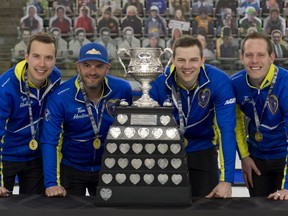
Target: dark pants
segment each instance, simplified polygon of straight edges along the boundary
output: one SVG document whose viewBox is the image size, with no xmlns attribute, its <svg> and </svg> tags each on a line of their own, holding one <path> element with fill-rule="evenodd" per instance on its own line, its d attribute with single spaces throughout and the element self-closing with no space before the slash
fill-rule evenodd
<svg viewBox="0 0 288 216">
<path fill-rule="evenodd" d="M 189 153 L 187 153 L 187 162 L 189 171 L 190 183 L 191 185 L 192 197 L 204 197 L 209 194 L 218 183 L 219 181 L 218 157 L 217 149 L 215 148 L 211 148 L 211 149 L 200 151 Z"/>
<path fill-rule="evenodd" d="M 265 160 L 256 158 L 252 156 L 250 156 L 254 161 L 261 173 L 261 176 L 258 176 L 254 171 L 252 174 L 253 183 L 254 187 L 253 188 L 249 187 L 249 193 L 251 197 L 266 197 L 270 194 L 276 192 L 276 191 L 281 189 L 282 180 L 284 176 L 283 171 L 284 173 L 284 168 L 286 163 L 285 158 L 278 159 L 272 160 Z"/>
<path fill-rule="evenodd" d="M 86 192 L 86 188 L 88 191 L 90 196 L 95 196 L 96 194 L 96 188 L 98 184 L 99 171 L 91 172 L 87 172 L 72 168 L 65 165 L 61 165 L 60 174 L 61 184 L 66 190 L 68 195 L 85 196 Z"/>
<path fill-rule="evenodd" d="M 38 158 L 30 161 L 24 162 L 16 162 L 2 161 L 3 167 L 3 173 L 4 187 L 10 191 L 13 191 L 13 188 L 15 184 L 15 179 L 16 175 L 17 175 L 19 183 L 19 194 L 41 194 L 44 192 L 43 171 L 42 162 L 42 158 Z"/>
</svg>

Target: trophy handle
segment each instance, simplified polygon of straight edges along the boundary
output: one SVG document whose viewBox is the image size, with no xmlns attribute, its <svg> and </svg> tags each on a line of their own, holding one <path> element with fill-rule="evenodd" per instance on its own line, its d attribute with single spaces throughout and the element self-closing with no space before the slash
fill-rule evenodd
<svg viewBox="0 0 288 216">
<path fill-rule="evenodd" d="M 119 61 L 123 68 L 124 68 L 125 76 L 125 78 L 127 74 L 127 70 L 120 56 L 120 54 L 125 53 L 126 54 L 131 58 L 130 54 L 129 54 L 128 50 L 127 50 L 124 48 L 119 48 L 117 52 L 118 58 Z"/>
<path fill-rule="evenodd" d="M 171 63 L 173 55 L 173 52 L 171 48 L 165 48 L 161 55 L 167 52 L 171 54 L 171 55 L 165 67 L 163 72 L 165 75 L 166 77 L 166 70 Z"/>
</svg>

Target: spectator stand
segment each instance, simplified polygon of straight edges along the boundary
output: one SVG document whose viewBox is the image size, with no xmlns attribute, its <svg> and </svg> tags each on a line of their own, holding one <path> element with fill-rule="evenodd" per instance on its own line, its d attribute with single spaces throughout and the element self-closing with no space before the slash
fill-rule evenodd
<svg viewBox="0 0 288 216">
<path fill-rule="evenodd" d="M 117 17 L 113 15 L 112 10 L 112 8 L 108 6 L 107 5 L 101 17 L 97 20 L 97 25 L 96 23 L 97 28 L 97 32 L 101 32 L 99 31 L 104 27 L 106 27 L 110 29 L 110 34 L 112 38 L 116 38 L 119 37 L 119 21 Z"/>
<path fill-rule="evenodd" d="M 98 16 L 102 16 L 103 12 L 104 13 L 107 8 L 111 8 L 111 11 L 112 15 L 118 18 L 122 16 L 122 11 L 121 0 L 99 0 L 99 12 Z"/>
<path fill-rule="evenodd" d="M 161 37 L 163 37 L 164 38 L 167 34 L 167 25 L 166 20 L 162 17 L 161 16 L 160 9 L 156 6 L 154 5 L 150 7 L 150 9 L 149 16 L 146 18 L 144 26 L 144 34 L 146 37 L 149 36 L 150 33 L 157 34 Z"/>
<path fill-rule="evenodd" d="M 44 22 L 49 19 L 49 12 L 48 1 L 46 0 L 27 0 L 27 8 L 29 5 L 33 5 L 35 6 L 37 10 L 37 14 L 44 20 Z"/>
<path fill-rule="evenodd" d="M 134 32 L 135 37 L 139 38 L 143 36 L 143 28 L 144 30 L 142 18 L 138 16 L 138 12 L 136 6 L 133 5 L 129 5 L 126 10 L 127 12 L 125 16 L 120 20 L 121 28 L 122 32 L 124 28 L 128 27 L 132 27 Z"/>
<path fill-rule="evenodd" d="M 74 30 L 76 30 L 78 28 L 84 28 L 86 32 L 86 37 L 91 40 L 93 40 L 96 38 L 97 34 L 96 21 L 90 14 L 90 8 L 87 6 L 82 6 L 79 10 L 78 14 L 80 14 L 74 20 Z"/>
<path fill-rule="evenodd" d="M 238 6 L 237 11 L 239 16 L 241 17 L 245 16 L 245 12 L 246 8 L 250 6 L 255 8 L 257 16 L 260 16 L 261 14 L 260 1 L 258 0 L 238 0 Z"/>
<path fill-rule="evenodd" d="M 122 3 L 122 16 L 125 16 L 127 13 L 127 7 L 132 5 L 136 7 L 137 11 L 137 15 L 142 18 L 145 17 L 146 13 L 145 12 L 145 7 L 144 9 L 145 1 L 143 0 L 123 0 Z"/>
<path fill-rule="evenodd" d="M 191 11 L 191 9 L 190 0 L 169 0 L 169 16 L 172 17 L 174 16 L 177 10 L 180 10 L 182 12 L 182 16 L 185 17 L 189 16 L 189 15 Z"/>
<path fill-rule="evenodd" d="M 191 13 L 192 17 L 195 17 L 199 15 L 203 9 L 204 6 L 206 8 L 206 12 L 208 16 L 213 17 L 214 17 L 214 7 L 213 2 L 209 2 L 208 0 L 199 0 L 199 1 L 192 3 L 192 8 Z M 200 9 L 202 10 L 199 10 Z"/>
<path fill-rule="evenodd" d="M 100 0 L 76 0 L 76 11 L 79 12 L 79 9 L 83 6 L 85 6 L 89 7 L 90 11 L 90 15 L 93 17 L 97 17 L 99 16 L 99 12 L 98 1 Z"/>
<path fill-rule="evenodd" d="M 56 27 L 60 28 L 61 30 L 61 37 L 70 39 L 73 33 L 73 26 L 72 19 L 66 15 L 66 10 L 64 6 L 62 5 L 58 5 L 55 10 L 55 15 L 50 18 L 49 23 L 49 29 L 46 29 L 50 31 L 51 28 Z"/>
<path fill-rule="evenodd" d="M 76 0 L 55 0 L 53 3 L 53 9 L 55 10 L 58 5 L 61 5 L 65 7 L 65 11 L 67 16 L 70 17 L 70 18 L 75 16 L 76 6 Z"/>
<path fill-rule="evenodd" d="M 20 30 L 24 28 L 29 28 L 31 32 L 31 33 L 35 33 L 43 30 L 43 19 L 37 14 L 37 10 L 36 6 L 32 5 L 29 5 L 22 10 L 25 10 L 26 8 L 26 12 L 25 14 L 20 20 Z"/>
<path fill-rule="evenodd" d="M 231 28 L 227 27 L 223 27 L 221 35 L 221 37 L 216 40 L 216 59 L 222 63 L 218 66 L 222 69 L 228 74 L 230 75 L 237 70 L 239 70 L 239 66 L 241 65 L 239 58 L 239 47 L 240 42 L 239 38 L 232 37 L 232 33 Z"/>
<path fill-rule="evenodd" d="M 283 14 L 284 2 L 283 0 L 263 0 L 260 2 L 261 12 L 261 17 L 265 17 L 264 18 L 268 16 L 269 14 L 270 9 L 274 7 L 278 7 L 281 14 Z"/>
<path fill-rule="evenodd" d="M 216 0 L 215 5 L 216 3 L 215 10 L 215 17 L 219 17 L 226 13 L 227 9 L 230 9 L 233 17 L 237 16 L 238 1 L 236 0 Z"/>
<path fill-rule="evenodd" d="M 168 14 L 167 1 L 165 0 L 146 0 L 146 17 L 152 14 L 150 14 L 151 8 L 153 6 L 157 6 L 158 10 L 158 14 L 162 17 L 166 17 Z"/>
<path fill-rule="evenodd" d="M 242 37 L 242 38 L 246 36 L 249 28 L 253 27 L 257 29 L 256 30 L 257 32 L 261 32 L 263 31 L 262 24 L 262 19 L 258 18 L 257 15 L 255 8 L 251 6 L 250 6 L 245 9 L 245 16 L 239 20 L 240 29 L 239 27 L 240 36 Z"/>
<path fill-rule="evenodd" d="M 236 14 L 234 14 L 233 10 L 230 8 L 225 8 L 221 10 L 221 14 L 216 19 L 216 37 L 220 37 L 222 28 L 225 27 L 230 27 L 232 32 L 231 32 L 233 37 L 237 37 L 239 36 L 238 25 L 238 19 L 236 18 Z"/>
<path fill-rule="evenodd" d="M 263 30 L 266 34 L 271 35 L 271 32 L 276 29 L 278 29 L 282 32 L 283 36 L 286 32 L 286 22 L 285 18 L 281 16 L 280 9 L 277 7 L 272 7 L 271 9 L 270 7 L 269 15 L 263 19 Z"/>
</svg>

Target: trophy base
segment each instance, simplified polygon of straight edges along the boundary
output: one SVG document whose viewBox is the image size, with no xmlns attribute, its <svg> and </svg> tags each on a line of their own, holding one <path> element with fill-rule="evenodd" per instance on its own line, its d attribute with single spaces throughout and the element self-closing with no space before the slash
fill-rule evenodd
<svg viewBox="0 0 288 216">
<path fill-rule="evenodd" d="M 137 107 L 158 107 L 160 106 L 158 102 L 154 100 L 149 97 L 150 98 L 142 97 L 141 98 L 133 102 L 132 106 Z"/>
<path fill-rule="evenodd" d="M 110 187 L 105 187 L 97 187 L 96 205 L 99 206 L 141 206 L 164 207 L 172 206 L 177 207 L 187 207 L 192 205 L 191 191 L 189 187 L 136 187 L 132 186 L 128 187 L 118 187 L 114 186 Z M 109 190 L 110 192 L 108 196 L 105 196 L 105 192 L 101 193 L 102 190 L 105 191 Z"/>
</svg>

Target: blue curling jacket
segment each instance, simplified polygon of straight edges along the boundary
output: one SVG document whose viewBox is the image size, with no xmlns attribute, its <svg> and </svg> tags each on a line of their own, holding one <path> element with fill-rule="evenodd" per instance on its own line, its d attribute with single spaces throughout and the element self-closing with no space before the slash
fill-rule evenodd
<svg viewBox="0 0 288 216">
<path fill-rule="evenodd" d="M 217 68 L 207 64 L 204 64 L 200 70 L 198 81 L 198 86 L 196 89 L 188 90 L 180 87 L 180 92 L 183 112 L 187 118 L 187 122 L 185 125 L 185 132 L 184 137 L 188 140 L 188 144 L 186 148 L 187 153 L 208 149 L 214 146 L 219 138 L 220 149 L 220 156 L 221 174 L 220 181 L 232 182 L 234 181 L 235 159 L 236 150 L 235 125 L 235 99 L 231 83 L 228 76 L 224 72 Z M 165 101 L 171 99 L 174 105 L 174 116 L 179 125 L 178 103 L 172 93 L 172 86 L 176 86 L 177 84 L 175 80 L 176 72 L 175 66 L 173 65 L 167 69 L 165 74 L 160 75 L 156 80 L 151 83 L 152 87 L 150 94 L 153 99 L 159 102 L 161 107 Z"/>
<path fill-rule="evenodd" d="M 262 112 L 270 86 L 274 76 L 274 70 L 276 66 L 272 64 L 268 73 L 259 89 L 250 85 L 247 79 L 247 75 L 245 69 L 235 74 L 231 77 L 235 95 L 236 96 L 237 110 L 236 133 L 240 157 L 244 158 L 251 155 L 260 159 L 269 160 L 278 159 L 287 157 L 288 110 L 288 71 L 278 66 L 278 76 L 272 92 L 270 94 L 268 103 L 262 116 Z M 256 129 L 254 113 L 252 102 L 252 97 L 256 104 L 256 108 L 260 121 L 259 131 L 263 134 L 263 140 L 259 142 L 254 139 Z M 288 189 L 288 176 L 287 169 L 288 161 L 284 171 L 284 176 L 282 188 Z M 250 118 L 250 121 L 248 127 L 248 138 L 246 135 L 244 125 L 244 115 Z"/>
<path fill-rule="evenodd" d="M 100 170 L 101 163 L 101 159 L 104 149 L 104 143 L 110 126 L 114 120 L 114 115 L 115 107 L 118 106 L 120 101 L 124 98 L 130 105 L 132 101 L 132 89 L 129 82 L 112 76 L 106 76 L 104 83 L 104 89 L 103 94 L 100 100 L 97 104 L 90 102 L 90 104 L 96 125 L 99 125 L 99 121 L 103 104 L 104 102 L 104 112 L 98 137 L 101 141 L 101 146 L 98 150 L 93 147 L 93 143 L 95 136 L 81 90 L 76 76 L 60 85 L 48 98 L 47 103 L 41 143 L 42 147 L 44 168 L 44 182 L 46 188 L 53 186 L 61 186 L 59 167 L 60 163 L 79 170 L 91 172 Z"/>
<path fill-rule="evenodd" d="M 32 139 L 28 105 L 28 99 L 25 90 L 24 74 L 27 68 L 27 63 L 24 59 L 15 66 L 16 67 L 11 68 L 1 75 L 0 80 L 0 132 L 2 152 L 2 161 L 21 162 L 29 161 L 41 156 L 41 152 L 40 148 L 32 151 L 29 147 L 29 143 Z M 32 112 L 35 130 L 37 129 L 36 140 L 38 140 L 41 126 L 40 124 L 43 119 L 45 101 L 48 93 L 56 86 L 60 84 L 61 78 L 60 71 L 55 67 L 48 79 L 46 86 L 38 90 L 33 84 L 29 82 L 29 88 L 32 107 Z M 0 186 L 3 185 L 2 164 L 0 165 Z"/>
</svg>

